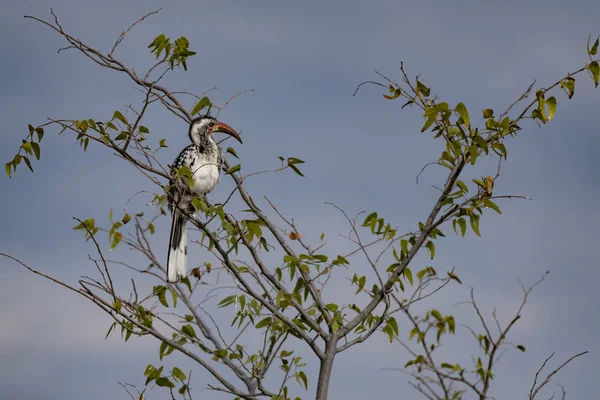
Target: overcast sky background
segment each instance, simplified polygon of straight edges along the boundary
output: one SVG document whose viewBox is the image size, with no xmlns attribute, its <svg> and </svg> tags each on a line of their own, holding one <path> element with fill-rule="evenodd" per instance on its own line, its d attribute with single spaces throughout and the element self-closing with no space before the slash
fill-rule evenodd
<svg viewBox="0 0 600 400">
<path fill-rule="evenodd" d="M 145 46 L 158 34 L 187 36 L 198 55 L 189 61 L 189 73 L 176 73 L 165 82 L 172 88 L 200 93 L 216 85 L 220 88 L 210 96 L 217 105 L 242 89 L 256 89 L 235 100 L 220 118 L 243 132 L 244 146 L 236 146 L 246 172 L 278 166 L 277 155 L 303 158 L 305 179 L 290 174 L 252 179 L 247 185 L 257 199 L 266 193 L 315 241 L 321 231 L 333 238 L 345 228 L 342 218 L 323 202 L 335 202 L 351 214 L 374 209 L 399 225 L 400 231 L 413 229 L 433 204 L 442 171 L 427 170 L 418 186 L 414 179 L 422 165 L 437 158 L 438 148 L 429 134 L 418 134 L 423 121 L 416 110 L 400 110 L 401 102 L 384 101 L 378 88 L 368 87 L 352 98 L 357 83 L 375 78 L 375 69 L 399 81 L 401 60 L 411 75 L 420 74 L 435 94 L 452 105 L 464 101 L 474 117 L 484 108 L 504 109 L 536 78 L 542 87 L 587 63 L 585 46 L 588 34 L 599 34 L 595 1 L 454 1 L 404 2 L 382 1 L 202 1 L 176 3 L 54 0 L 5 2 L 0 19 L 0 121 L 0 161 L 11 161 L 27 131 L 27 124 L 39 125 L 48 117 L 104 119 L 126 104 L 140 105 L 142 98 L 125 76 L 98 67 L 74 51 L 55 54 L 65 43 L 56 33 L 22 15 L 47 17 L 51 6 L 68 32 L 102 51 L 108 51 L 122 30 L 142 15 L 163 6 L 164 10 L 131 32 L 117 56 L 140 72 L 152 61 Z M 525 399 L 538 366 L 554 351 L 553 367 L 578 351 L 591 351 L 557 375 L 544 398 L 549 398 L 558 381 L 566 387 L 569 399 L 600 398 L 597 376 L 600 328 L 597 238 L 600 155 L 600 94 L 588 76 L 581 74 L 572 101 L 557 90 L 558 111 L 554 121 L 542 130 L 526 122 L 518 139 L 508 141 L 509 158 L 496 185 L 497 193 L 527 195 L 535 200 L 502 202 L 503 216 L 486 213 L 481 226 L 483 237 L 449 238 L 438 243 L 435 267 L 440 271 L 456 268 L 464 283 L 439 296 L 439 309 L 466 299 L 472 285 L 488 313 L 495 306 L 506 319 L 521 299 L 517 278 L 532 284 L 548 270 L 552 273 L 533 295 L 510 340 L 527 346 L 526 354 L 508 353 L 499 364 L 493 394 L 496 399 Z M 143 384 L 143 368 L 149 363 L 158 363 L 158 344 L 146 338 L 125 343 L 117 336 L 103 340 L 111 320 L 92 305 L 3 258 L 0 262 L 0 399 L 105 399 L 128 398 L 116 381 Z M 110 207 L 120 211 L 133 193 L 151 187 L 141 175 L 101 149 L 79 150 L 70 136 L 49 130 L 42 141 L 42 160 L 34 162 L 35 175 L 21 165 L 11 180 L 0 173 L 0 250 L 70 283 L 93 270 L 87 256 L 94 251 L 73 228 L 72 216 L 106 221 Z M 406 384 L 406 374 L 381 369 L 403 367 L 407 355 L 382 336 L 337 358 L 329 398 L 422 398 Z M 160 155 L 167 164 L 188 141 L 185 123 L 155 108 L 145 123 L 158 138 L 166 137 L 169 145 Z M 159 252 L 166 247 L 169 220 L 162 219 L 154 239 Z M 212 382 L 196 367 L 194 371 L 196 389 Z M 493 161 L 469 174 L 494 175 Z M 212 197 L 222 198 L 230 184 L 226 179 Z M 196 391 L 196 398 L 224 398 L 210 393 Z M 110 256 L 127 258 L 132 256 L 122 248 Z M 311 384 L 314 389 L 314 359 L 309 359 Z M 164 398 L 166 393 L 153 390 L 147 398 Z M 410 330 L 405 324 L 400 328 L 406 338 Z M 143 210 L 144 198 L 132 212 Z M 338 251 L 332 238 L 331 256 Z M 470 348 L 456 347 L 464 355 Z"/>
</svg>

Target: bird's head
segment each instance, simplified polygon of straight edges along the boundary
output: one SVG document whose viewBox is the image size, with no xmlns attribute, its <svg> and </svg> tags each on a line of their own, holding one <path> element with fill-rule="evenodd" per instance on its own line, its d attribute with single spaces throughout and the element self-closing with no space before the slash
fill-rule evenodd
<svg viewBox="0 0 600 400">
<path fill-rule="evenodd" d="M 190 139 L 195 145 L 200 146 L 204 142 L 209 139 L 211 134 L 218 132 L 227 134 L 233 137 L 241 143 L 243 143 L 238 133 L 227 124 L 217 121 L 214 117 L 208 116 L 202 116 L 193 120 L 190 125 L 189 135 Z"/>
</svg>

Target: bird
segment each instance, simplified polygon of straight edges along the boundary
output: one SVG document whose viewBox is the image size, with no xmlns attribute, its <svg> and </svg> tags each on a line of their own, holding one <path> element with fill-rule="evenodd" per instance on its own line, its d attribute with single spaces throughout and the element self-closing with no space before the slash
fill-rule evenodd
<svg viewBox="0 0 600 400">
<path fill-rule="evenodd" d="M 174 283 L 187 276 L 187 217 L 181 210 L 191 213 L 195 211 L 191 201 L 193 197 L 202 197 L 213 190 L 220 180 L 220 173 L 223 166 L 222 150 L 212 137 L 213 133 L 223 133 L 231 136 L 242 143 L 240 136 L 233 128 L 211 116 L 205 115 L 192 120 L 189 127 L 188 135 L 192 143 L 183 149 L 179 154 L 172 165 L 169 187 L 169 200 L 168 204 L 172 214 L 172 220 L 167 261 L 167 282 Z M 178 171 L 186 166 L 192 174 L 193 184 L 187 185 L 178 181 Z"/>
</svg>

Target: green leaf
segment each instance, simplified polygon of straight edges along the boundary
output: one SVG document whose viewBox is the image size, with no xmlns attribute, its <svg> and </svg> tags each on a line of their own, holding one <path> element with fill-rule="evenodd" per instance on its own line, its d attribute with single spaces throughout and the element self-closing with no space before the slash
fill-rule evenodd
<svg viewBox="0 0 600 400">
<path fill-rule="evenodd" d="M 381 330 L 388 335 L 391 344 L 393 341 L 394 335 L 393 328 L 388 324 Z"/>
<path fill-rule="evenodd" d="M 455 107 L 455 111 L 461 116 L 462 120 L 467 128 L 469 129 L 470 127 L 470 123 L 468 111 L 465 105 L 461 102 Z"/>
<path fill-rule="evenodd" d="M 226 151 L 226 152 L 231 154 L 235 157 L 239 159 L 239 158 L 236 153 L 234 149 L 232 147 L 228 147 Z"/>
<path fill-rule="evenodd" d="M 166 144 L 166 139 L 164 138 L 160 140 L 159 145 L 161 148 L 164 147 L 169 147 Z"/>
<path fill-rule="evenodd" d="M 161 378 L 157 378 L 155 382 L 157 386 L 163 387 L 174 388 L 175 386 L 168 378 L 164 377 L 159 377 Z"/>
<path fill-rule="evenodd" d="M 433 259 L 435 255 L 435 243 L 434 245 L 433 241 L 429 240 L 425 245 L 426 247 L 430 252 L 431 259 Z"/>
<path fill-rule="evenodd" d="M 295 165 L 291 164 L 287 165 L 297 174 L 303 177 L 304 177 L 304 175 Z"/>
<path fill-rule="evenodd" d="M 38 143 L 34 142 L 30 142 L 31 147 L 35 155 L 38 160 L 40 159 L 40 147 Z"/>
<path fill-rule="evenodd" d="M 241 170 L 241 164 L 239 164 L 235 166 L 230 168 L 231 169 L 227 170 L 226 174 L 233 174 L 233 173 L 238 171 Z"/>
<path fill-rule="evenodd" d="M 457 221 L 461 231 L 461 235 L 464 237 L 466 233 L 467 226 L 466 221 L 464 218 L 459 218 Z"/>
<path fill-rule="evenodd" d="M 589 37 L 588 40 L 588 54 L 592 56 L 596 55 L 597 53 L 598 48 L 600 39 L 600 37 L 598 37 L 591 48 L 589 48 Z"/>
<path fill-rule="evenodd" d="M 266 317 L 255 325 L 255 328 L 260 329 L 268 326 L 271 324 L 272 318 L 270 317 Z"/>
<path fill-rule="evenodd" d="M 114 232 L 111 243 L 110 248 L 110 250 L 113 250 L 120 242 L 123 236 L 121 232 Z"/>
<path fill-rule="evenodd" d="M 120 121 L 125 124 L 127 124 L 127 121 L 123 115 L 120 111 L 116 110 L 113 115 L 113 119 L 116 119 Z"/>
<path fill-rule="evenodd" d="M 44 129 L 40 127 L 38 128 L 36 128 L 35 131 L 37 134 L 38 138 L 38 142 L 42 142 L 41 141 L 44 135 Z"/>
<path fill-rule="evenodd" d="M 11 177 L 11 163 L 9 162 L 8 161 L 5 165 L 5 169 L 6 173 L 10 179 Z"/>
<path fill-rule="evenodd" d="M 456 184 L 464 193 L 468 193 L 468 188 L 464 183 L 463 181 L 459 180 L 456 183 Z"/>
<path fill-rule="evenodd" d="M 430 88 L 429 88 L 422 83 L 417 79 L 417 92 L 423 94 L 423 96 L 428 97 L 430 96 Z"/>
<path fill-rule="evenodd" d="M 399 97 L 401 93 L 401 89 L 399 88 L 393 88 L 391 85 L 389 89 L 391 96 L 384 94 L 383 95 L 384 98 L 391 100 L 395 99 Z"/>
<path fill-rule="evenodd" d="M 434 309 L 432 311 L 431 309 L 431 314 L 439 321 L 441 322 L 443 318 L 440 312 Z"/>
<path fill-rule="evenodd" d="M 387 324 L 391 327 L 395 335 L 397 335 L 399 334 L 399 330 L 397 322 L 394 317 L 389 317 L 387 320 Z"/>
<path fill-rule="evenodd" d="M 190 337 L 195 338 L 197 337 L 193 328 L 190 324 L 187 324 L 183 326 L 182 325 L 181 332 Z"/>
<path fill-rule="evenodd" d="M 25 163 L 32 173 L 33 172 L 35 171 L 33 169 L 31 163 L 28 157 L 22 157 L 23 161 L 25 161 Z"/>
<path fill-rule="evenodd" d="M 126 224 L 131 220 L 131 216 L 130 215 L 126 213 L 122 220 L 123 225 L 124 224 Z"/>
<path fill-rule="evenodd" d="M 488 199 L 484 199 L 483 202 L 482 202 L 485 207 L 490 208 L 497 212 L 499 214 L 501 214 L 501 210 L 499 208 L 495 203 Z"/>
<path fill-rule="evenodd" d="M 412 287 L 413 285 L 413 280 L 412 271 L 407 267 L 404 268 L 403 274 L 410 284 Z"/>
<path fill-rule="evenodd" d="M 206 107 L 211 106 L 211 102 L 208 97 L 205 96 L 198 101 L 194 107 L 191 113 L 192 117 L 193 116 L 197 114 L 203 109 Z"/>
<path fill-rule="evenodd" d="M 484 109 L 482 113 L 484 118 L 489 118 L 493 117 L 494 113 L 493 109 Z"/>
<path fill-rule="evenodd" d="M 428 130 L 429 128 L 433 123 L 436 120 L 437 114 L 433 114 L 429 116 L 421 130 L 421 132 L 424 132 Z"/>
<path fill-rule="evenodd" d="M 307 389 L 308 381 L 306 374 L 302 371 L 299 371 L 298 374 L 298 376 L 302 382 L 304 386 L 304 389 Z"/>
<path fill-rule="evenodd" d="M 95 223 L 94 219 L 87 219 L 80 223 L 72 229 L 75 230 L 82 230 L 86 228 L 91 231 L 94 229 Z"/>
<path fill-rule="evenodd" d="M 552 119 L 556 111 L 556 99 L 555 97 L 551 97 L 546 100 L 546 104 L 548 105 L 548 112 L 547 119 L 548 121 Z"/>
<path fill-rule="evenodd" d="M 129 136 L 129 132 L 125 131 L 121 131 L 119 135 L 116 136 L 114 140 L 124 140 L 128 138 Z"/>
<path fill-rule="evenodd" d="M 339 306 L 338 305 L 334 303 L 330 303 L 325 306 L 329 311 L 336 312 L 339 308 Z"/>
<path fill-rule="evenodd" d="M 30 142 L 26 142 L 26 141 L 22 144 L 22 148 L 29 154 L 33 154 L 33 152 L 32 147 Z"/>
<path fill-rule="evenodd" d="M 362 291 L 366 283 L 366 276 L 362 276 L 362 277 L 358 279 L 358 288 L 355 294 L 357 294 L 361 291 Z"/>
<path fill-rule="evenodd" d="M 561 87 L 567 93 L 569 100 L 573 97 L 575 89 L 575 79 L 571 77 L 567 78 L 561 82 Z"/>
<path fill-rule="evenodd" d="M 534 109 L 532 112 L 531 116 L 533 119 L 537 119 L 544 123 L 546 122 L 545 118 L 542 112 L 538 109 Z"/>
<path fill-rule="evenodd" d="M 480 215 L 476 214 L 474 214 L 470 216 L 470 224 L 473 231 L 475 233 L 479 236 L 481 236 L 481 235 L 479 231 L 479 225 Z"/>
<path fill-rule="evenodd" d="M 187 378 L 186 374 L 182 372 L 179 368 L 175 367 L 174 367 L 172 371 L 172 373 L 173 377 L 183 382 L 187 379 Z"/>
<path fill-rule="evenodd" d="M 600 67 L 597 61 L 594 61 L 589 64 L 588 69 L 590 72 L 594 81 L 595 87 L 598 87 L 599 82 L 600 78 Z M 598 43 L 599 42 L 596 42 L 596 48 Z"/>
<path fill-rule="evenodd" d="M 112 331 L 116 326 L 116 322 L 113 322 L 110 327 L 105 337 L 105 341 L 108 338 Z"/>
<path fill-rule="evenodd" d="M 142 133 L 149 133 L 149 129 L 147 127 L 143 126 L 139 126 L 139 132 Z"/>
</svg>

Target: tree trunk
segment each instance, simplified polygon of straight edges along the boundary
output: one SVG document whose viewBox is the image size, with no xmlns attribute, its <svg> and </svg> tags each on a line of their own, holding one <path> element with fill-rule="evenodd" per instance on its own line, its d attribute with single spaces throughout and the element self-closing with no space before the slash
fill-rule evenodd
<svg viewBox="0 0 600 400">
<path fill-rule="evenodd" d="M 316 400 L 327 400 L 329 386 L 334 359 L 336 355 L 337 342 L 337 338 L 333 337 L 330 342 L 326 344 L 325 352 L 321 361 L 318 382 L 317 387 Z"/>
</svg>

